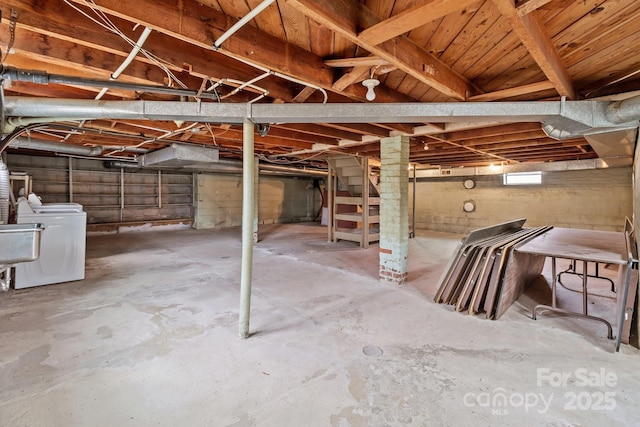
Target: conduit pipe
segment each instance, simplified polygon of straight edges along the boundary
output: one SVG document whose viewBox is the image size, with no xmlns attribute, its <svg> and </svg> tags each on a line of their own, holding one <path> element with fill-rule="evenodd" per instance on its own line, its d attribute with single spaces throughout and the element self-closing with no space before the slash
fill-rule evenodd
<svg viewBox="0 0 640 427">
<path fill-rule="evenodd" d="M 258 69 L 266 73 L 269 72 L 275 76 L 295 83 L 310 87 L 319 91 L 323 94 L 324 97 L 323 104 L 326 104 L 328 101 L 328 95 L 325 89 L 321 87 L 301 80 L 264 67 L 239 57 L 233 56 L 231 57 L 235 59 L 250 66 Z"/>
<path fill-rule="evenodd" d="M 123 62 L 112 74 L 109 80 L 112 81 L 116 80 L 121 74 L 130 64 L 141 49 L 152 30 L 150 27 L 145 27 L 141 35 L 136 43 L 133 48 Z M 108 87 L 104 87 L 98 94 L 95 98 L 97 100 L 101 99 L 106 93 L 109 89 Z"/>
<path fill-rule="evenodd" d="M 173 88 L 162 86 L 140 84 L 87 78 L 54 74 L 50 74 L 44 71 L 34 70 L 22 70 L 11 67 L 4 66 L 0 68 L 0 79 L 30 82 L 40 84 L 46 84 L 53 83 L 67 85 L 71 85 L 117 89 L 161 94 L 178 96 L 197 97 L 217 100 L 217 95 L 188 89 Z"/>
<path fill-rule="evenodd" d="M 8 117 L 4 124 L 3 132 L 6 134 L 10 133 L 20 126 L 26 126 L 34 124 L 42 123 L 67 122 L 72 122 L 77 121 L 77 117 Z"/>
<path fill-rule="evenodd" d="M 242 216 L 242 253 L 241 276 L 240 302 L 239 317 L 239 337 L 245 339 L 249 337 L 251 286 L 252 279 L 253 247 L 254 242 L 253 233 L 254 197 L 254 124 L 246 117 L 243 122 L 243 193 Z"/>
<path fill-rule="evenodd" d="M 230 37 L 269 6 L 276 1 L 274 0 L 265 0 L 237 22 L 224 33 L 215 41 L 213 45 L 214 49 L 218 50 L 222 44 Z"/>
</svg>

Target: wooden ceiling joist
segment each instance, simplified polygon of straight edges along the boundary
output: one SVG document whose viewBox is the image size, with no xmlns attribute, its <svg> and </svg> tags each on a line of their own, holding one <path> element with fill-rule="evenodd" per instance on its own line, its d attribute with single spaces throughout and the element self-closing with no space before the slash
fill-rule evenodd
<svg viewBox="0 0 640 427">
<path fill-rule="evenodd" d="M 375 13 L 355 0 L 340 1 L 336 0 L 289 0 L 288 4 L 320 23 L 371 53 L 395 65 L 401 70 L 448 96 L 460 100 L 464 100 L 473 93 L 474 89 L 468 81 L 445 64 L 404 36 L 398 37 L 393 40 L 374 45 L 359 38 L 357 28 L 368 28 L 378 24 L 381 20 Z"/>
<path fill-rule="evenodd" d="M 565 96 L 570 99 L 576 99 L 576 93 L 571 79 L 568 72 L 556 50 L 552 41 L 534 12 L 523 15 L 519 15 L 513 0 L 492 0 L 494 4 L 500 12 L 509 22 L 512 28 L 531 55 L 561 96 Z"/>
<path fill-rule="evenodd" d="M 427 23 L 435 21 L 455 12 L 467 8 L 480 0 L 459 0 L 455 1 L 447 0 L 426 0 L 420 4 L 367 28 L 358 34 L 358 38 L 364 42 L 371 45 L 378 45 L 397 36 L 406 33 Z"/>
<path fill-rule="evenodd" d="M 183 0 L 178 3 L 171 0 L 137 0 L 135 9 L 120 0 L 100 0 L 95 6 L 101 11 L 129 21 L 135 24 L 141 24 L 174 38 L 210 51 L 212 57 L 214 41 L 231 27 L 235 23 L 234 19 L 212 8 L 204 7 L 194 0 Z M 289 43 L 247 24 L 222 44 L 221 52 L 233 58 L 271 70 L 328 90 L 332 90 L 333 80 L 333 69 L 325 65 L 323 59 L 317 55 L 296 45 Z M 364 100 L 365 91 L 358 88 L 347 87 L 342 92 L 345 96 L 359 100 Z M 406 97 L 398 96 L 397 100 L 401 102 L 406 101 Z M 84 4 L 84 0 L 70 0 L 76 3 Z M 393 97 L 392 91 L 387 91 L 387 97 Z M 167 14 L 176 18 L 166 19 Z"/>
</svg>

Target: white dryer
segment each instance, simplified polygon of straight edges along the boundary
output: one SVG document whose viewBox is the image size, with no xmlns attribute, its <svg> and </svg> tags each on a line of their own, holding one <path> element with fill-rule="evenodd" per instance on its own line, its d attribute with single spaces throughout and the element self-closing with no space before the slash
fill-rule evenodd
<svg viewBox="0 0 640 427">
<path fill-rule="evenodd" d="M 86 227 L 86 213 L 81 205 L 73 203 L 45 204 L 38 204 L 31 196 L 28 200 L 24 199 L 19 201 L 16 216 L 17 223 L 41 223 L 44 228 L 41 235 L 39 258 L 35 261 L 22 263 L 16 265 L 15 289 L 17 289 L 84 279 L 85 275 Z"/>
</svg>

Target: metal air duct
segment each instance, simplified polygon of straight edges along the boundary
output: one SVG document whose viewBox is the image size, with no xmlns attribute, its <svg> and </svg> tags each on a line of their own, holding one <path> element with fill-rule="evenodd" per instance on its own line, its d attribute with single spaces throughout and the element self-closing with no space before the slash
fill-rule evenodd
<svg viewBox="0 0 640 427">
<path fill-rule="evenodd" d="M 75 145 L 65 143 L 61 143 L 38 139 L 22 137 L 16 137 L 9 145 L 9 147 L 14 148 L 30 149 L 34 150 L 84 156 L 100 156 L 104 150 L 104 148 L 100 146 L 96 146 L 92 147 Z"/>
</svg>

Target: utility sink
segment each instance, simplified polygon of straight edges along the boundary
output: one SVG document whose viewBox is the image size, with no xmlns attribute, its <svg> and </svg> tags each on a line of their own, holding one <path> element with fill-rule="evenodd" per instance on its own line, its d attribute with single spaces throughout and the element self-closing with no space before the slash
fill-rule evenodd
<svg viewBox="0 0 640 427">
<path fill-rule="evenodd" d="M 41 233 L 44 229 L 40 223 L 26 223 L 24 224 L 4 224 L 0 225 L 0 268 L 16 263 L 33 261 L 39 258 L 40 251 L 40 241 Z"/>
</svg>

